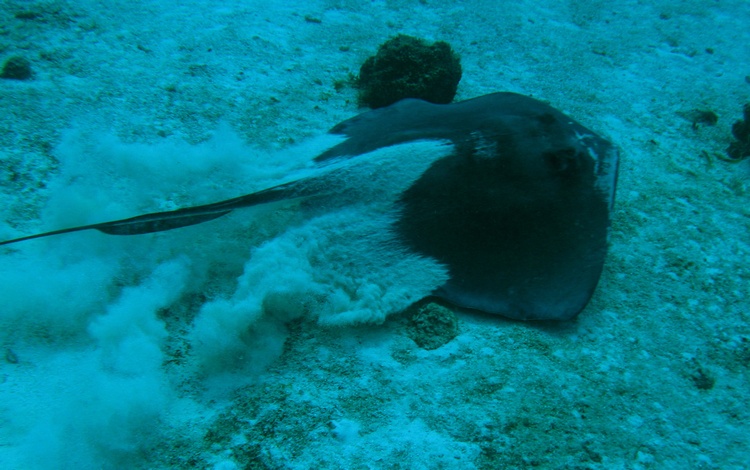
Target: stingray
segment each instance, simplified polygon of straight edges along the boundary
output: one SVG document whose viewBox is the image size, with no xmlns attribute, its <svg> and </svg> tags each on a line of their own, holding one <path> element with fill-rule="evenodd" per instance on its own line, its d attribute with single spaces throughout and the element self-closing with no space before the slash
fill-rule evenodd
<svg viewBox="0 0 750 470">
<path fill-rule="evenodd" d="M 564 320 L 578 316 L 593 295 L 605 262 L 618 168 L 618 150 L 610 142 L 549 105 L 529 97 L 512 93 L 494 93 L 458 103 L 438 105 L 410 98 L 390 106 L 360 114 L 333 127 L 328 133 L 341 138 L 313 158 L 305 175 L 254 193 L 219 202 L 43 233 L 0 242 L 4 245 L 36 238 L 91 229 L 112 235 L 135 235 L 164 231 L 207 222 L 242 208 L 289 200 L 304 200 L 311 206 L 325 197 L 348 204 L 361 197 L 349 180 L 365 162 L 373 175 L 385 150 L 397 150 L 398 162 L 381 168 L 394 174 L 358 180 L 357 185 L 398 185 L 389 203 L 394 216 L 386 228 L 391 247 L 435 261 L 446 269 L 448 279 L 431 293 L 433 297 L 453 305 L 522 320 Z M 433 141 L 441 151 L 416 152 L 414 144 Z"/>
</svg>

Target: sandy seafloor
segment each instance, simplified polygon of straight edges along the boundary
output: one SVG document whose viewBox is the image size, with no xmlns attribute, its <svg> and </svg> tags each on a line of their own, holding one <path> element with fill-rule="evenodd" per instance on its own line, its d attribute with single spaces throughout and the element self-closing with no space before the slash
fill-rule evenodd
<svg viewBox="0 0 750 470">
<path fill-rule="evenodd" d="M 295 219 L 294 206 L 262 213 L 240 212 L 205 225 L 140 237 L 110 237 L 95 232 L 66 235 L 4 247 L 0 253 L 0 331 L 5 359 L 0 361 L 0 468 L 441 469 L 508 468 L 581 469 L 750 469 L 750 161 L 730 165 L 717 158 L 731 141 L 730 129 L 750 95 L 750 3 L 744 0 L 568 1 L 184 1 L 3 1 L 0 7 L 0 61 L 17 54 L 31 59 L 35 78 L 27 81 L 0 80 L 1 239 L 224 199 L 261 189 L 282 178 L 296 157 L 315 154 L 310 139 L 358 112 L 354 88 L 341 85 L 382 42 L 399 32 L 450 43 L 461 56 L 464 72 L 457 100 L 497 91 L 515 91 L 545 100 L 618 144 L 622 158 L 610 253 L 599 287 L 587 309 L 574 321 L 561 324 L 523 323 L 458 311 L 459 336 L 437 350 L 422 350 L 408 336 L 409 313 L 399 314 L 380 294 L 396 274 L 355 266 L 365 257 L 344 229 L 367 221 L 367 206 L 346 209 L 312 228 Z M 317 308 L 315 301 L 327 275 L 341 297 L 336 315 Z M 720 117 L 716 126 L 694 125 L 685 117 L 695 110 L 712 110 Z M 354 266 L 343 279 L 330 273 L 348 263 Z"/>
</svg>

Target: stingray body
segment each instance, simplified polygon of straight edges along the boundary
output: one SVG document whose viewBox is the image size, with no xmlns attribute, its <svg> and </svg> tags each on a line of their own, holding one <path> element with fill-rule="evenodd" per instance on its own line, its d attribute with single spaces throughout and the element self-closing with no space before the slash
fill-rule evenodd
<svg viewBox="0 0 750 470">
<path fill-rule="evenodd" d="M 617 175 L 618 151 L 611 143 L 550 106 L 526 96 L 510 93 L 496 93 L 453 104 L 437 105 L 410 99 L 342 121 L 329 132 L 342 138 L 314 158 L 303 176 L 255 193 L 212 204 L 133 217 L 128 219 L 60 230 L 1 242 L 6 244 L 39 237 L 89 229 L 117 235 L 133 235 L 167 230 L 209 221 L 237 209 L 291 199 L 303 199 L 311 207 L 324 200 L 346 204 L 362 197 L 356 188 L 367 185 L 370 197 L 382 187 L 394 216 L 386 228 L 390 247 L 428 258 L 444 266 L 448 277 L 432 294 L 454 305 L 523 320 L 570 319 L 586 306 L 598 282 L 604 264 Z M 389 166 L 379 161 L 390 159 Z"/>
</svg>

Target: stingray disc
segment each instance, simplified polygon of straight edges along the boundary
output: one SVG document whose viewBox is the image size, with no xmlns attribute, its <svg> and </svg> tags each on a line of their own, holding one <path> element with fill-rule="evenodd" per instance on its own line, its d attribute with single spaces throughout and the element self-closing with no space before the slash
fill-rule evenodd
<svg viewBox="0 0 750 470">
<path fill-rule="evenodd" d="M 447 265 L 450 279 L 434 291 L 434 295 L 456 305 L 523 320 L 573 318 L 586 306 L 597 284 L 604 264 L 617 176 L 618 151 L 611 143 L 548 105 L 528 97 L 511 93 L 497 93 L 454 104 L 436 105 L 417 100 L 405 100 L 386 108 L 361 115 L 337 125 L 331 132 L 346 135 L 349 139 L 318 157 L 321 161 L 341 155 L 361 154 L 377 148 L 420 139 L 447 139 L 454 143 L 455 152 L 434 162 L 399 198 L 400 215 L 392 230 L 408 248 Z"/>
</svg>

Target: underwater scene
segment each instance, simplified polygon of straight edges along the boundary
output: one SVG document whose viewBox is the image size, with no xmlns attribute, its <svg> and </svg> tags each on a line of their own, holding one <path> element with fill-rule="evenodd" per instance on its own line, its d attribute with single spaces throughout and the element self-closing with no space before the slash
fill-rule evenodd
<svg viewBox="0 0 750 470">
<path fill-rule="evenodd" d="M 287 1 L 5 0 L 0 5 L 0 442 L 1 469 L 405 469 L 749 469 L 750 461 L 750 1 L 743 0 L 566 1 L 328 0 Z"/>
</svg>

